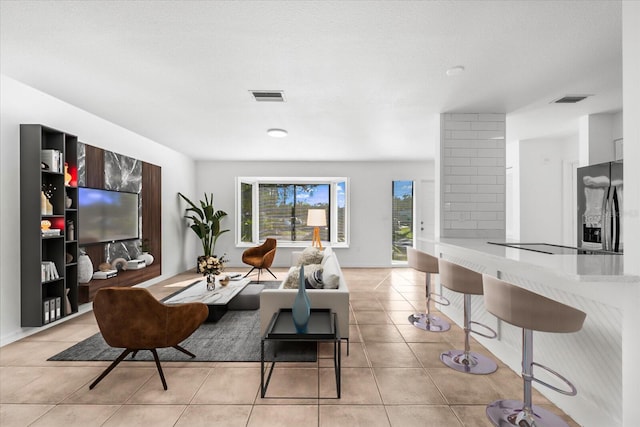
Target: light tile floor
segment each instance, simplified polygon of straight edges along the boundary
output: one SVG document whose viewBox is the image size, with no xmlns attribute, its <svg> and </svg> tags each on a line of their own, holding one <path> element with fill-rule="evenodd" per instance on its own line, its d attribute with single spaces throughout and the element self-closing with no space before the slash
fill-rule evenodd
<svg viewBox="0 0 640 427">
<path fill-rule="evenodd" d="M 324 426 L 491 426 L 485 415 L 485 404 L 500 398 L 521 399 L 522 385 L 519 376 L 499 362 L 498 372 L 485 376 L 465 375 L 448 369 L 439 360 L 440 352 L 452 348 L 463 348 L 464 333 L 456 324 L 446 333 L 425 332 L 408 324 L 407 317 L 411 312 L 424 310 L 424 275 L 409 269 L 345 269 L 344 272 L 351 294 L 350 333 L 350 356 L 343 348 L 342 399 L 335 399 L 335 381 L 331 346 L 321 346 L 319 362 L 276 365 L 266 399 L 259 398 L 260 363 L 185 362 L 163 363 L 169 389 L 164 392 L 153 362 L 123 362 L 92 391 L 87 387 L 109 362 L 48 362 L 47 358 L 98 332 L 93 313 L 87 313 L 0 348 L 0 426 L 27 426 L 201 426 Z M 185 285 L 197 276 L 186 272 L 149 288 L 159 299 L 174 292 L 178 288 L 172 284 Z M 534 392 L 534 402 L 564 417 L 571 426 L 577 425 L 539 393 Z M 274 269 L 279 278 L 284 278 L 286 269 Z M 477 342 L 473 341 L 473 349 L 487 352 Z M 306 399 L 293 399 L 286 396 L 298 396 Z"/>
</svg>

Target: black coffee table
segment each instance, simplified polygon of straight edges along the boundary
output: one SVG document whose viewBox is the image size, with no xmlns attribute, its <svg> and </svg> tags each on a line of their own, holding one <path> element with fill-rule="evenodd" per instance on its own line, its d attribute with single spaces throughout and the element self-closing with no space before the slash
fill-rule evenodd
<svg viewBox="0 0 640 427">
<path fill-rule="evenodd" d="M 333 342 L 334 346 L 334 366 L 336 381 L 337 398 L 341 398 L 341 348 L 340 344 L 341 340 L 338 328 L 337 315 L 329 309 L 311 309 L 311 316 L 308 324 L 306 333 L 298 333 L 294 325 L 292 315 L 291 309 L 281 309 L 276 313 L 274 313 L 266 332 L 261 339 L 261 398 L 265 397 L 268 385 L 276 362 L 271 360 L 271 365 L 265 384 L 265 355 L 264 346 L 266 341 L 286 341 Z"/>
</svg>

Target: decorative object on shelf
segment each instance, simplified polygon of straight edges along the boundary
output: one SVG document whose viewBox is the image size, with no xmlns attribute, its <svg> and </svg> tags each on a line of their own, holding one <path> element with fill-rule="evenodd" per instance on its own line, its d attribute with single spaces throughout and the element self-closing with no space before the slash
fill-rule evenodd
<svg viewBox="0 0 640 427">
<path fill-rule="evenodd" d="M 41 220 L 41 230 L 49 230 L 51 226 L 51 222 L 48 220 Z"/>
<path fill-rule="evenodd" d="M 69 166 L 67 162 L 65 162 L 64 165 L 64 180 L 65 186 L 69 186 L 69 184 L 72 178 L 71 174 L 69 172 L 68 168 Z"/>
<path fill-rule="evenodd" d="M 73 260 L 73 255 L 67 252 L 66 255 L 66 263 L 68 264 L 72 262 Z"/>
<path fill-rule="evenodd" d="M 310 316 L 310 300 L 306 292 L 304 270 L 304 265 L 301 265 L 299 277 L 298 292 L 295 298 L 292 310 L 292 317 L 297 333 L 307 333 L 307 326 Z"/>
<path fill-rule="evenodd" d="M 127 268 L 127 260 L 123 258 L 115 258 L 111 263 L 111 269 L 117 270 L 119 271 L 126 270 Z"/>
<path fill-rule="evenodd" d="M 136 259 L 145 261 L 145 265 L 147 266 L 151 265 L 154 261 L 154 259 L 153 255 L 152 255 L 147 252 L 142 252 L 138 257 L 137 255 Z"/>
<path fill-rule="evenodd" d="M 66 288 L 65 293 L 65 315 L 68 315 L 72 313 L 72 309 L 71 304 L 69 297 L 70 288 Z"/>
<path fill-rule="evenodd" d="M 316 247 L 322 250 L 322 246 L 320 238 L 320 232 L 319 227 L 327 227 L 326 214 L 325 209 L 309 209 L 307 219 L 307 226 L 312 226 L 314 227 L 312 243 L 312 247 Z"/>
<path fill-rule="evenodd" d="M 217 239 L 224 233 L 230 231 L 227 229 L 221 231 L 221 220 L 228 214 L 220 210 L 216 211 L 213 205 L 213 193 L 209 198 L 205 192 L 205 199 L 200 201 L 200 208 L 181 193 L 178 193 L 180 197 L 184 199 L 190 206 L 185 210 L 185 218 L 190 219 L 191 221 L 190 227 L 201 241 L 203 249 L 204 256 L 211 256 L 214 252 Z"/>
<path fill-rule="evenodd" d="M 58 149 L 53 149 L 45 148 L 41 149 L 40 156 L 42 162 L 49 166 L 49 170 L 53 172 L 60 173 L 63 171 L 63 153 Z"/>
<path fill-rule="evenodd" d="M 105 272 L 113 270 L 111 264 L 107 262 L 103 262 L 98 266 L 98 270 L 101 271 Z"/>
<path fill-rule="evenodd" d="M 47 213 L 47 205 L 48 201 L 44 191 L 41 191 L 41 215 L 46 215 Z"/>
<path fill-rule="evenodd" d="M 224 287 L 225 286 L 227 286 L 230 282 L 231 279 L 230 276 L 226 275 L 222 277 L 219 280 L 220 285 Z"/>
<path fill-rule="evenodd" d="M 72 220 L 68 220 L 67 223 L 67 240 L 71 241 L 75 240 L 75 228 L 74 223 Z"/>
<path fill-rule="evenodd" d="M 46 205 L 45 214 L 48 215 L 53 215 L 53 206 L 49 200 L 50 199 L 46 199 Z"/>
<path fill-rule="evenodd" d="M 42 184 L 41 201 L 41 215 L 53 215 L 53 206 L 50 201 L 50 200 L 53 195 L 56 188 L 53 184 Z"/>
<path fill-rule="evenodd" d="M 88 283 L 91 281 L 93 274 L 93 265 L 91 260 L 89 256 L 82 250 L 78 259 L 78 283 Z"/>
<path fill-rule="evenodd" d="M 65 206 L 67 209 L 71 208 L 72 204 L 72 200 L 69 196 L 65 194 Z"/>
</svg>

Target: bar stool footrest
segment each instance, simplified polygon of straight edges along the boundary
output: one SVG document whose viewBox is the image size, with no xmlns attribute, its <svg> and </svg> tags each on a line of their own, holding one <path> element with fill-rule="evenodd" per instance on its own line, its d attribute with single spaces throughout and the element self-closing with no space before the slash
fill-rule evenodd
<svg viewBox="0 0 640 427">
<path fill-rule="evenodd" d="M 536 378 L 532 374 L 531 380 L 543 385 L 561 394 L 569 396 L 574 396 L 577 394 L 577 390 L 573 384 L 567 379 L 557 372 L 545 366 L 535 362 L 531 362 L 531 366 L 536 366 L 544 370 L 553 375 L 570 387 L 570 391 L 563 390 L 550 384 Z"/>
<path fill-rule="evenodd" d="M 451 301 L 447 299 L 447 298 L 440 294 L 434 293 L 430 293 L 429 297 L 433 302 L 442 306 L 449 306 Z"/>
<path fill-rule="evenodd" d="M 493 339 L 497 338 L 497 332 L 488 326 L 484 324 L 474 321 L 469 321 L 470 332 L 481 336 L 489 339 Z M 487 334 L 471 329 L 471 325 L 476 325 L 489 331 L 492 334 Z"/>
</svg>

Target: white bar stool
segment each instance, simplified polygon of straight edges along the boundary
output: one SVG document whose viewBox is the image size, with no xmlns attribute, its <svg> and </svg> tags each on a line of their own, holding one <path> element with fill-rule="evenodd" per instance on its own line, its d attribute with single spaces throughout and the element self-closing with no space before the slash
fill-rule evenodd
<svg viewBox="0 0 640 427">
<path fill-rule="evenodd" d="M 488 418 L 497 426 L 517 426 L 521 427 L 534 426 L 561 427 L 569 426 L 560 417 L 537 406 L 532 405 L 532 380 L 561 393 L 570 396 L 575 396 L 577 391 L 573 384 L 556 372 L 533 361 L 533 331 L 560 333 L 576 332 L 581 329 L 586 317 L 585 313 L 574 308 L 490 276 L 483 275 L 485 305 L 488 311 L 504 321 L 523 329 L 523 340 L 522 375 L 524 386 L 524 401 L 510 400 L 499 400 L 487 405 L 486 412 Z M 535 378 L 533 374 L 534 365 L 556 376 L 569 387 L 569 391 L 563 390 Z"/>
<path fill-rule="evenodd" d="M 486 325 L 471 320 L 471 295 L 483 295 L 483 281 L 482 274 L 453 263 L 440 259 L 439 266 L 440 281 L 443 286 L 453 291 L 464 294 L 464 321 L 465 343 L 464 350 L 451 350 L 441 353 L 440 360 L 449 367 L 460 372 L 474 374 L 489 374 L 496 371 L 497 365 L 492 359 L 470 350 L 469 337 L 470 333 L 474 333 L 490 339 L 497 338 L 497 333 Z M 490 333 L 487 334 L 472 330 L 472 325 L 476 325 L 486 329 Z"/>
<path fill-rule="evenodd" d="M 427 331 L 438 332 L 443 332 L 450 329 L 450 325 L 447 321 L 430 314 L 430 302 L 433 295 L 439 299 L 434 302 L 445 306 L 449 306 L 450 302 L 439 294 L 431 293 L 431 274 L 438 274 L 438 258 L 410 247 L 407 247 L 408 266 L 416 270 L 426 273 L 426 313 L 419 313 L 411 314 L 408 318 L 409 322 L 416 327 Z"/>
</svg>

